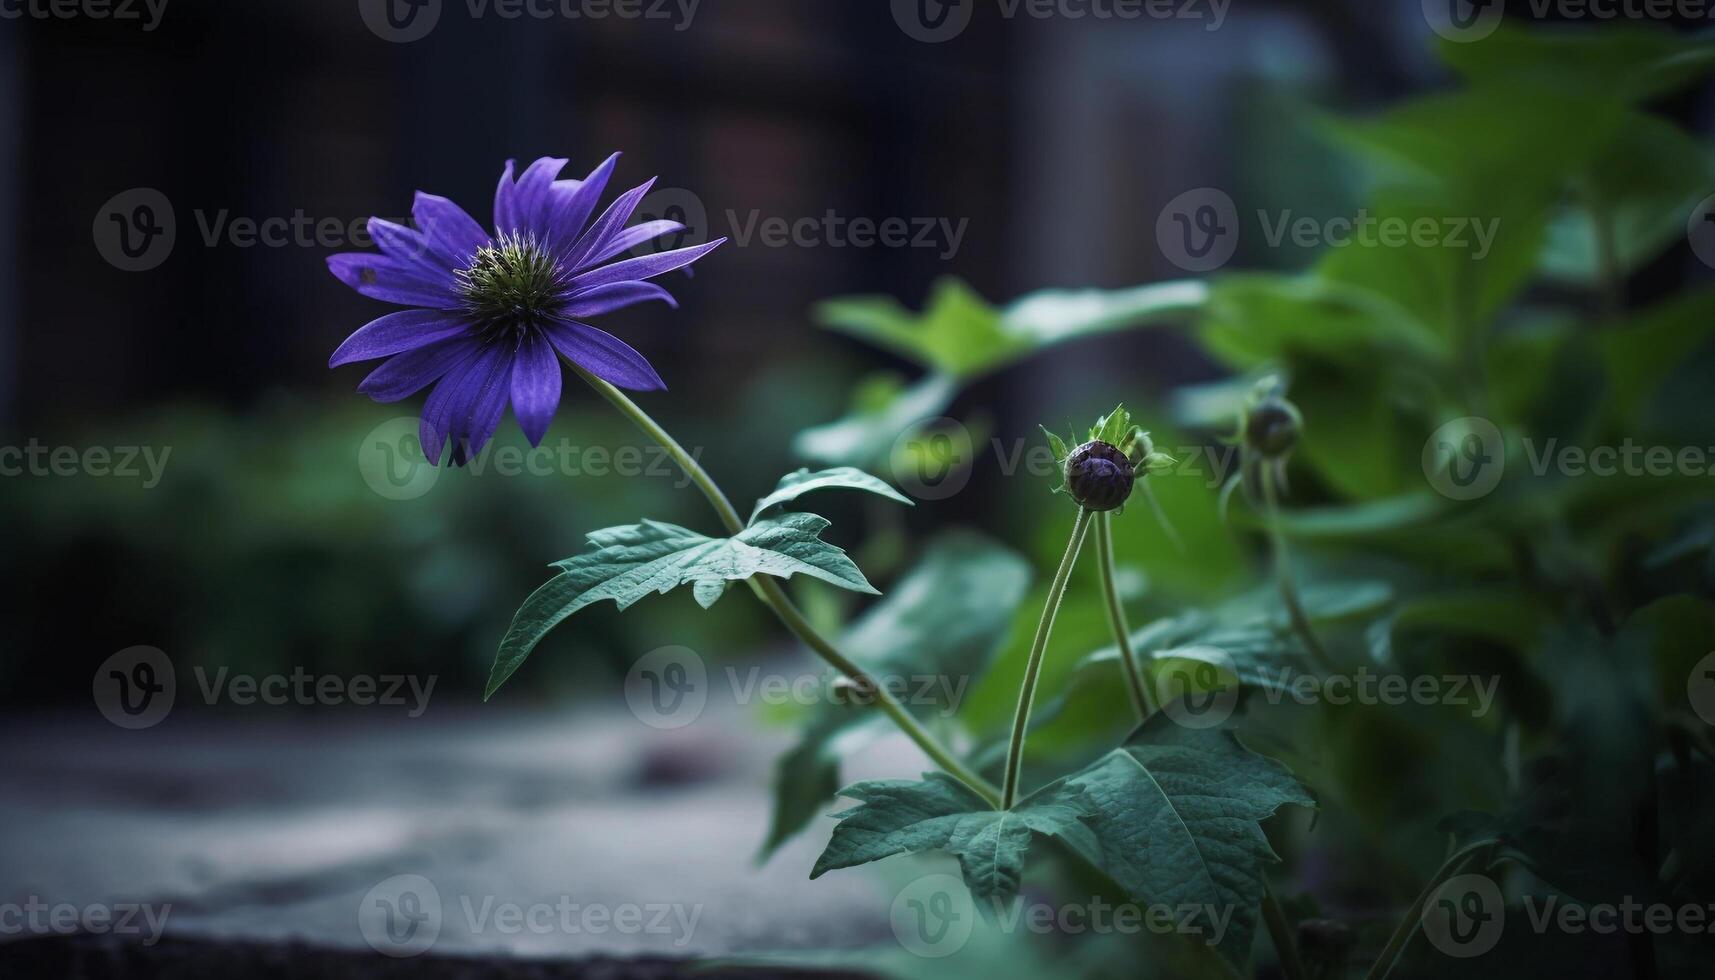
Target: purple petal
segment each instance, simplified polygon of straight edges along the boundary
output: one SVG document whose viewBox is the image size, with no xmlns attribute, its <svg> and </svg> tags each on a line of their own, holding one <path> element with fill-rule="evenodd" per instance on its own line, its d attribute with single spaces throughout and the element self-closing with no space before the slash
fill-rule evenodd
<svg viewBox="0 0 1715 980">
<path fill-rule="evenodd" d="M 406 398 L 453 371 L 460 363 L 480 350 L 483 344 L 475 337 L 463 337 L 420 348 L 394 356 L 373 371 L 358 387 L 358 391 L 381 403 L 394 402 Z"/>
<path fill-rule="evenodd" d="M 561 156 L 546 156 L 527 167 L 518 179 L 518 186 L 513 193 L 513 215 L 525 232 L 531 232 L 539 242 L 544 242 L 551 231 L 549 220 L 554 203 L 554 180 L 566 166 L 566 159 Z"/>
<path fill-rule="evenodd" d="M 473 367 L 466 377 L 462 397 L 469 399 L 461 406 L 455 406 L 451 417 L 452 461 L 455 466 L 462 466 L 481 452 L 494 433 L 507 405 L 515 361 L 511 351 L 503 348 L 494 348 L 474 360 L 481 367 Z"/>
<path fill-rule="evenodd" d="M 407 265 L 389 257 L 374 253 L 341 253 L 327 257 L 329 266 L 335 276 L 363 295 L 401 305 L 448 309 L 456 308 L 460 301 L 451 272 L 436 271 L 432 278 L 424 267 Z"/>
<path fill-rule="evenodd" d="M 651 180 L 622 194 L 589 228 L 567 255 L 564 264 L 570 270 L 587 264 L 589 256 L 599 253 L 623 228 L 654 183 L 654 177 Z"/>
<path fill-rule="evenodd" d="M 497 192 L 495 220 L 498 234 L 525 232 L 535 235 L 539 241 L 545 237 L 548 227 L 548 214 L 551 203 L 551 189 L 555 179 L 567 163 L 566 159 L 545 157 L 532 162 L 518 178 L 515 184 L 509 184 L 504 178 Z M 506 173 L 512 172 L 510 161 Z"/>
<path fill-rule="evenodd" d="M 569 248 L 576 244 L 607 185 L 620 155 L 615 152 L 601 164 L 583 181 L 557 181 L 551 195 L 553 199 L 549 220 L 549 234 L 551 242 L 557 246 Z"/>
<path fill-rule="evenodd" d="M 727 241 L 723 238 L 706 244 L 625 260 L 593 269 L 574 277 L 567 285 L 572 289 L 580 289 L 617 282 L 647 279 L 688 265 Z"/>
<path fill-rule="evenodd" d="M 504 168 L 496 189 L 493 212 L 494 229 L 497 236 L 504 233 L 516 225 L 513 205 L 515 160 L 509 159 L 505 163 Z"/>
<path fill-rule="evenodd" d="M 461 335 L 469 329 L 468 321 L 461 315 L 435 310 L 416 309 L 396 312 L 372 321 L 348 337 L 332 355 L 329 362 L 330 368 L 353 362 L 369 360 L 409 351 Z"/>
<path fill-rule="evenodd" d="M 451 272 L 452 266 L 435 253 L 426 237 L 420 231 L 380 218 L 371 218 L 368 224 L 369 235 L 384 254 L 408 268 L 419 269 L 422 276 L 431 277 Z"/>
<path fill-rule="evenodd" d="M 527 335 L 516 356 L 511 383 L 511 398 L 514 412 L 532 447 L 539 445 L 551 422 L 561 396 L 562 370 L 551 343 L 533 331 Z"/>
<path fill-rule="evenodd" d="M 625 229 L 614 236 L 607 246 L 601 249 L 587 261 L 591 264 L 597 264 L 661 236 L 683 230 L 685 226 L 680 222 L 669 220 L 653 220 Z"/>
<path fill-rule="evenodd" d="M 425 402 L 419 425 L 419 438 L 425 456 L 430 463 L 438 466 L 455 414 L 468 396 L 465 390 L 465 384 L 472 371 L 485 366 L 485 358 L 474 353 L 443 377 Z"/>
<path fill-rule="evenodd" d="M 653 300 L 665 301 L 670 307 L 677 308 L 677 302 L 667 290 L 655 284 L 635 281 L 627 281 L 598 286 L 578 292 L 567 297 L 562 315 L 579 318 L 597 316 L 633 305 Z"/>
<path fill-rule="evenodd" d="M 549 339 L 560 353 L 593 374 L 617 386 L 633 390 L 662 390 L 667 386 L 642 355 L 619 339 L 597 328 L 571 321 L 563 321 L 545 328 Z"/>
<path fill-rule="evenodd" d="M 474 253 L 489 242 L 490 238 L 477 221 L 455 203 L 444 197 L 417 192 L 413 209 L 413 220 L 432 248 L 451 268 L 458 269 L 468 266 Z"/>
</svg>

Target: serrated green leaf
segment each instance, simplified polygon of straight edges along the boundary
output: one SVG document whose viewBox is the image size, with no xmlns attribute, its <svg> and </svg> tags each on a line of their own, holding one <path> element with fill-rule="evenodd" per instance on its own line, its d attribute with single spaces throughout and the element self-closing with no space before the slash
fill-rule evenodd
<svg viewBox="0 0 1715 980">
<path fill-rule="evenodd" d="M 801 573 L 856 592 L 876 593 L 845 552 L 819 538 L 830 522 L 813 514 L 790 513 L 756 522 L 731 538 L 711 538 L 675 525 L 652 521 L 603 529 L 586 535 L 593 552 L 554 563 L 562 572 L 526 599 L 501 643 L 484 696 L 491 696 L 520 666 L 543 636 L 561 621 L 592 603 L 610 600 L 623 610 L 649 594 L 663 594 L 681 585 L 695 583 L 695 599 L 706 608 L 718 598 L 727 582 L 764 574 L 785 578 Z"/>
<path fill-rule="evenodd" d="M 954 531 L 933 538 L 919 563 L 890 589 L 889 595 L 853 624 L 841 638 L 840 647 L 876 677 L 936 678 L 930 692 L 944 696 L 952 687 L 955 697 L 967 691 L 986 670 L 1032 577 L 1028 563 L 1012 550 L 974 532 Z M 830 703 L 819 706 L 807 721 L 798 744 L 776 763 L 774 812 L 764 856 L 805 826 L 835 794 L 839 781 L 839 748 L 865 738 L 875 714 Z M 910 697 L 906 708 L 921 716 L 957 707 L 949 703 L 919 703 Z"/>
<path fill-rule="evenodd" d="M 841 791 L 861 804 L 835 815 L 841 820 L 811 876 L 900 854 L 943 850 L 958 858 L 966 883 L 978 901 L 1003 901 L 1018 893 L 1033 836 L 1054 836 L 1110 877 L 1135 901 L 1196 910 L 1192 919 L 1226 959 L 1242 969 L 1249 956 L 1267 864 L 1278 861 L 1259 825 L 1286 804 L 1315 806 L 1313 798 L 1282 765 L 1247 750 L 1228 732 L 1182 728 L 1160 713 L 1138 729 L 1124 747 L 1020 800 L 1010 811 L 996 811 L 972 791 L 943 773 L 928 773 L 922 782 L 872 780 Z"/>
<path fill-rule="evenodd" d="M 771 507 L 793 500 L 807 493 L 828 489 L 855 489 L 877 494 L 911 507 L 912 501 L 880 479 L 855 467 L 837 467 L 818 471 L 802 469 L 782 477 L 774 491 L 757 502 L 750 519 L 753 524 L 761 513 Z"/>
<path fill-rule="evenodd" d="M 1285 767 L 1245 748 L 1227 731 L 1184 728 L 1159 712 L 1136 731 L 1124 746 L 1036 795 L 1063 801 L 1077 800 L 1084 822 L 1097 838 L 1102 869 L 1135 900 L 1201 910 L 1196 920 L 1213 939 L 1223 916 L 1230 916 L 1217 948 L 1242 973 L 1250 951 L 1267 865 L 1278 861 L 1259 824 L 1285 805 L 1315 806 L 1314 800 Z"/>
<path fill-rule="evenodd" d="M 944 850 L 958 858 L 965 881 L 979 903 L 1004 901 L 1016 895 L 1021 885 L 1027 851 L 1033 834 L 1064 837 L 1086 853 L 1094 844 L 1077 811 L 1056 793 L 1036 794 L 1020 802 L 1010 811 L 997 811 L 973 791 L 945 773 L 931 772 L 920 782 L 897 780 L 860 782 L 839 794 L 859 801 L 859 806 L 834 814 L 840 821 L 811 874 L 812 880 L 831 870 L 857 866 L 897 854 Z"/>
</svg>

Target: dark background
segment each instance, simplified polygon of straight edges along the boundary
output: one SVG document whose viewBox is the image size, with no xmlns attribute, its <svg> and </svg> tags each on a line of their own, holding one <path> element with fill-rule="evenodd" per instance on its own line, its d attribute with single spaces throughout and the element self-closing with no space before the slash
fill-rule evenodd
<svg viewBox="0 0 1715 980">
<path fill-rule="evenodd" d="M 0 481 L 7 654 L 0 662 L 0 702 L 25 705 L 84 699 L 91 668 L 114 650 L 145 642 L 196 663 L 438 669 L 450 691 L 474 691 L 514 605 L 588 529 L 649 515 L 704 522 L 696 495 L 663 481 L 444 478 L 427 498 L 385 501 L 363 486 L 352 457 L 365 431 L 418 405 L 374 406 L 353 391 L 362 369 L 326 370 L 326 357 L 344 336 L 385 309 L 332 279 L 320 244 L 245 247 L 204 238 L 203 222 L 230 219 L 402 217 L 416 188 L 453 197 L 485 224 L 502 160 L 562 154 L 581 175 L 614 148 L 626 151 L 615 183 L 693 189 L 721 234 L 728 217 L 934 217 L 970 223 L 955 257 L 934 249 L 726 246 L 673 286 L 683 308 L 638 307 L 603 323 L 650 356 L 672 389 L 645 402 L 740 498 L 749 500 L 791 465 L 791 433 L 839 415 L 858 376 L 900 363 L 812 325 L 811 305 L 834 295 L 885 292 L 916 308 L 938 277 L 959 276 L 995 303 L 1047 286 L 1118 287 L 1182 276 L 1154 245 L 1154 218 L 1174 195 L 1199 185 L 1231 188 L 1243 207 L 1272 204 L 1336 214 L 1356 195 L 1351 176 L 1331 164 L 1304 124 L 1314 111 L 1374 109 L 1441 83 L 1418 2 L 1233 3 L 1219 32 L 1196 20 L 1003 20 L 988 2 L 956 41 L 924 45 L 904 33 L 883 0 L 704 0 L 687 31 L 661 21 L 472 18 L 463 0 L 449 0 L 436 29 L 422 41 L 390 44 L 366 28 L 352 0 L 246 3 L 170 0 L 160 27 L 92 20 L 0 20 L 0 434 L 10 444 L 171 446 L 165 480 L 152 490 L 118 479 L 17 477 Z M 1146 396 L 1212 371 L 1172 336 L 1146 332 L 1068 346 L 983 382 L 964 397 L 1014 436 L 1068 402 Z M 103 261 L 91 231 L 104 202 L 135 187 L 162 191 L 177 215 L 175 248 L 156 269 L 126 273 Z M 658 642 L 694 612 L 677 602 L 643 625 L 594 609 L 568 647 L 623 669 L 635 630 Z M 591 397 L 570 387 L 550 436 L 618 446 L 643 443 Z M 979 481 L 956 501 L 916 508 L 914 524 L 997 523 L 1006 490 Z M 774 635 L 756 608 L 713 612 L 736 647 Z M 1680 245 L 1633 287 L 1668 292 L 1697 268 Z M 1237 267 L 1297 267 L 1309 256 L 1246 248 Z M 1707 118 L 1706 92 L 1669 107 L 1683 121 Z M 563 657 L 516 696 L 551 693 Z M 509 417 L 501 440 L 522 442 Z"/>
</svg>

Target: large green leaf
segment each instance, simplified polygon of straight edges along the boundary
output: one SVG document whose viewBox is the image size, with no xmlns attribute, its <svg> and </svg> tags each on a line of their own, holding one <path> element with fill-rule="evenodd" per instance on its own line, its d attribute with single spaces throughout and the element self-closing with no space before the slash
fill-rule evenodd
<svg viewBox="0 0 1715 980">
<path fill-rule="evenodd" d="M 1259 824 L 1287 804 L 1315 807 L 1315 800 L 1284 766 L 1244 748 L 1228 731 L 1184 728 L 1159 711 L 1120 748 L 1039 795 L 1077 799 L 1085 810 L 1084 820 L 1099 842 L 1101 868 L 1136 900 L 1200 910 L 1197 920 L 1212 937 L 1221 917 L 1231 916 L 1217 946 L 1224 957 L 1241 969 L 1249 957 L 1267 865 L 1278 861 Z"/>
<path fill-rule="evenodd" d="M 853 467 L 837 467 L 818 471 L 802 469 L 782 477 L 776 489 L 758 501 L 751 516 L 752 523 L 764 511 L 771 507 L 794 500 L 807 493 L 828 489 L 856 489 L 883 496 L 909 506 L 914 505 L 912 501 L 875 476 Z"/>
<path fill-rule="evenodd" d="M 985 672 L 1032 577 L 1027 561 L 1008 548 L 973 532 L 953 531 L 932 539 L 918 565 L 891 588 L 888 596 L 863 615 L 842 637 L 840 648 L 872 674 L 884 678 L 913 678 L 912 690 L 959 697 Z M 774 820 L 762 853 L 767 854 L 809 822 L 838 789 L 840 748 L 855 744 L 870 733 L 875 715 L 832 702 L 819 705 L 807 720 L 797 745 L 776 763 Z M 907 708 L 920 715 L 955 709 L 956 703 L 920 703 L 918 698 L 907 698 Z"/>
<path fill-rule="evenodd" d="M 1160 712 L 1135 732 L 1122 748 L 1020 800 L 1010 811 L 995 811 L 972 791 L 942 773 L 927 774 L 923 782 L 883 781 L 860 783 L 842 792 L 861 804 L 836 815 L 841 820 L 811 877 L 898 854 L 945 850 L 958 858 L 967 884 L 979 900 L 1006 900 L 1018 891 L 1033 836 L 1056 836 L 1119 885 L 1132 900 L 1181 909 L 1227 960 L 1241 968 L 1249 956 L 1267 865 L 1278 860 L 1259 824 L 1286 804 L 1314 806 L 1314 800 L 1284 767 L 1243 747 L 1229 732 L 1183 728 Z"/>
<path fill-rule="evenodd" d="M 958 858 L 966 884 L 979 902 L 1005 901 L 1016 895 L 1022 882 L 1025 859 L 1033 834 L 1064 837 L 1084 854 L 1095 848 L 1089 830 L 1080 822 L 1081 810 L 1058 791 L 1039 793 L 1018 802 L 1010 811 L 996 810 L 973 791 L 946 774 L 931 772 L 920 782 L 897 780 L 860 782 L 840 792 L 861 805 L 834 815 L 841 820 L 811 874 L 814 879 L 831 870 L 853 867 L 897 854 L 945 851 Z"/>
<path fill-rule="evenodd" d="M 586 538 L 594 551 L 555 563 L 560 573 L 526 599 L 503 638 L 484 694 L 489 697 L 515 672 L 546 633 L 570 615 L 595 602 L 611 600 L 623 610 L 649 594 L 663 594 L 684 584 L 694 584 L 694 597 L 705 609 L 719 599 L 726 582 L 763 574 L 785 578 L 802 573 L 852 591 L 876 593 L 861 572 L 843 551 L 819 538 L 830 522 L 813 514 L 789 513 L 757 522 L 730 538 L 711 538 L 678 526 L 654 521 L 593 531 Z"/>
</svg>

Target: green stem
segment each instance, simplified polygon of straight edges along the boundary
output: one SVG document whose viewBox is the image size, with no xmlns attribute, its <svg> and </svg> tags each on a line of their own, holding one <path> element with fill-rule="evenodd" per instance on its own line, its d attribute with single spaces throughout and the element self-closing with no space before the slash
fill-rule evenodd
<svg viewBox="0 0 1715 980">
<path fill-rule="evenodd" d="M 1280 593 L 1292 627 L 1306 646 L 1314 661 L 1325 671 L 1332 671 L 1332 663 L 1314 631 L 1300 601 L 1292 572 L 1286 539 L 1281 524 L 1276 490 L 1270 465 L 1265 461 L 1260 467 L 1260 478 L 1266 511 L 1265 518 L 1269 533 Z"/>
<path fill-rule="evenodd" d="M 1155 709 L 1150 689 L 1145 683 L 1130 641 L 1129 628 L 1117 586 L 1112 531 L 1112 518 L 1109 512 L 1101 512 L 1096 515 L 1097 526 L 1096 533 L 1102 583 L 1109 621 L 1117 643 L 1123 672 L 1127 681 L 1129 692 L 1140 722 L 1148 719 Z"/>
<path fill-rule="evenodd" d="M 914 718 L 895 696 L 818 632 L 787 595 L 777 580 L 767 576 L 754 576 L 746 580 L 755 593 L 797 637 L 869 696 L 935 763 L 995 806 L 1001 798 L 993 786 L 961 761 Z M 744 521 L 706 470 L 679 443 L 623 392 L 568 360 L 572 370 L 667 452 L 694 482 L 712 506 L 728 534 L 736 535 L 745 528 Z"/>
<path fill-rule="evenodd" d="M 1299 955 L 1289 922 L 1271 888 L 1265 879 L 1263 883 L 1264 891 L 1261 908 L 1264 921 L 1269 932 L 1283 973 L 1288 980 L 1307 980 L 1307 974 Z"/>
<path fill-rule="evenodd" d="M 1493 847 L 1493 842 L 1485 841 L 1466 846 L 1449 857 L 1422 890 L 1397 926 L 1385 947 L 1366 976 L 1365 980 L 1384 980 L 1392 970 L 1404 947 L 1420 926 L 1424 907 L 1432 893 L 1446 881 L 1462 871 L 1476 857 L 1486 864 L 1488 851 Z"/>
<path fill-rule="evenodd" d="M 1017 800 L 1025 739 L 1036 689 L 1047 643 L 1073 568 L 1090 525 L 1091 511 L 1080 506 L 1067 549 L 1051 586 L 1030 650 L 1010 739 L 1000 809 L 1009 811 Z"/>
</svg>

